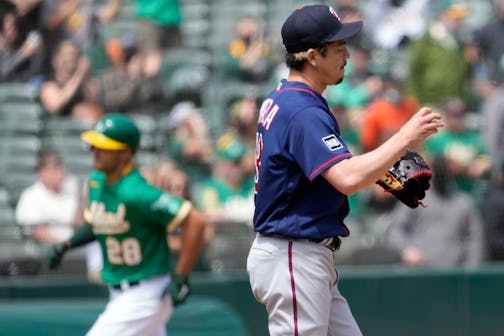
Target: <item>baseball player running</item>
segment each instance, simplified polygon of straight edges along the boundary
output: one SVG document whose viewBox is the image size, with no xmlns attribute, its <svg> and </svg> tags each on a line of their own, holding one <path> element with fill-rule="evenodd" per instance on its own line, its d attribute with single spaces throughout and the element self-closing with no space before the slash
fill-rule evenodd
<svg viewBox="0 0 504 336">
<path fill-rule="evenodd" d="M 261 106 L 256 137 L 256 168 L 254 228 L 257 234 L 249 253 L 247 265 L 252 291 L 257 300 L 264 304 L 269 315 L 269 331 L 271 335 L 324 335 L 355 336 L 362 335 L 347 303 L 337 289 L 337 275 L 333 263 L 333 252 L 339 248 L 340 238 L 348 236 L 350 232 L 343 222 L 349 211 L 347 195 L 374 184 L 401 156 L 407 148 L 416 146 L 443 125 L 440 115 L 422 107 L 402 128 L 380 147 L 368 153 L 353 157 L 340 135 L 338 124 L 322 95 L 327 86 L 340 83 L 343 79 L 346 60 L 350 57 L 344 41 L 361 30 L 362 22 L 341 23 L 336 12 L 330 6 L 314 5 L 296 9 L 284 22 L 281 33 L 286 51 L 286 63 L 290 70 L 288 75 L 266 99 Z"/>
<path fill-rule="evenodd" d="M 188 276 L 201 248 L 205 221 L 200 213 L 192 207 L 190 202 L 158 189 L 147 183 L 133 165 L 133 158 L 140 141 L 140 132 L 131 120 L 121 114 L 107 114 L 98 121 L 95 130 L 83 132 L 80 137 L 90 145 L 94 158 L 94 169 L 88 180 L 89 203 L 84 212 L 85 221 L 68 241 L 52 246 L 47 256 L 50 269 L 57 267 L 66 251 L 97 239 L 104 255 L 102 278 L 110 287 L 110 299 L 105 309 L 86 335 L 166 335 L 165 325 L 169 319 L 175 305 L 183 302 L 189 293 Z M 183 241 L 178 261 L 173 270 L 170 264 L 170 255 L 166 234 L 181 226 L 183 231 L 182 237 Z"/>
</svg>

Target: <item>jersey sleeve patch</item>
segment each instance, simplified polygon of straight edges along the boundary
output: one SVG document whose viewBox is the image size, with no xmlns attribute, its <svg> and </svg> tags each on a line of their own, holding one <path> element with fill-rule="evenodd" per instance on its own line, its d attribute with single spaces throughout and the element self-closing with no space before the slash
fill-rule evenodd
<svg viewBox="0 0 504 336">
<path fill-rule="evenodd" d="M 323 137 L 322 140 L 327 147 L 330 151 L 334 151 L 343 148 L 343 147 L 342 143 L 338 140 L 335 134 L 331 134 L 331 135 Z"/>
<path fill-rule="evenodd" d="M 174 218 L 168 223 L 167 230 L 169 232 L 174 232 L 187 217 L 189 213 L 192 209 L 192 203 L 188 201 L 184 201 L 184 203 L 180 206 L 179 210 Z"/>
</svg>

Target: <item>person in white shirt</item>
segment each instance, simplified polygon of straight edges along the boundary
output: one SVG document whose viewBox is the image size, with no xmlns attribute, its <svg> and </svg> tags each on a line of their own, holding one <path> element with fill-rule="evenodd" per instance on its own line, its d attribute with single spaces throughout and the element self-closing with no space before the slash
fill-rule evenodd
<svg viewBox="0 0 504 336">
<path fill-rule="evenodd" d="M 61 156 L 56 151 L 45 151 L 40 153 L 36 168 L 37 176 L 37 181 L 22 192 L 16 207 L 16 221 L 35 241 L 43 245 L 48 245 L 64 241 L 72 235 L 74 226 L 82 222 L 81 211 L 79 211 L 79 201 L 81 192 L 77 178 L 67 173 Z"/>
</svg>

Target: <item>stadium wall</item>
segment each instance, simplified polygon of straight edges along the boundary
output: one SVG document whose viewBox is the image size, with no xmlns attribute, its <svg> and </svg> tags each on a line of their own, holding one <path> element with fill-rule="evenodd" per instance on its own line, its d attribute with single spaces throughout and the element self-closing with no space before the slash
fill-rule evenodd
<svg viewBox="0 0 504 336">
<path fill-rule="evenodd" d="M 415 269 L 387 266 L 361 267 L 343 267 L 340 272 L 340 290 L 350 303 L 353 312 L 365 336 L 395 335 L 400 336 L 441 335 L 446 336 L 501 335 L 504 325 L 504 287 L 504 265 L 484 265 L 475 269 L 460 268 L 444 269 L 422 268 Z M 51 335 L 82 335 L 104 307 L 108 293 L 104 286 L 88 283 L 85 278 L 78 278 L 37 276 L 32 278 L 0 278 L 0 335 L 30 336 L 39 334 L 41 329 L 52 331 Z M 255 301 L 250 290 L 247 273 L 228 273 L 224 274 L 195 274 L 193 278 L 193 294 L 188 303 L 176 309 L 169 330 L 170 336 L 207 335 L 233 335 L 262 336 L 267 334 L 267 317 L 263 307 Z"/>
</svg>

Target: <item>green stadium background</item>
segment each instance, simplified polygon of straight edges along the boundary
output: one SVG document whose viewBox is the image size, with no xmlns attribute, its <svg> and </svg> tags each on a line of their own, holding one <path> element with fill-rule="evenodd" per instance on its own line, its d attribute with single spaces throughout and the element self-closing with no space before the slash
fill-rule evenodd
<svg viewBox="0 0 504 336">
<path fill-rule="evenodd" d="M 464 268 L 442 269 L 424 268 L 412 269 L 395 266 L 345 266 L 340 271 L 340 289 L 349 301 L 354 314 L 360 325 L 364 335 L 371 336 L 438 336 L 502 335 L 504 328 L 504 265 L 492 265 L 470 269 Z M 0 336 L 31 336 L 46 335 L 61 336 L 83 335 L 105 306 L 107 298 L 107 288 L 101 285 L 91 284 L 81 276 L 46 276 L 5 278 L 0 281 Z M 247 274 L 243 272 L 230 272 L 223 274 L 198 273 L 193 276 L 193 294 L 185 304 L 175 309 L 172 320 L 167 327 L 170 336 L 222 335 L 237 336 L 243 335 L 252 336 L 268 335 L 266 314 L 262 305 L 255 301 L 250 290 Z"/>
</svg>

